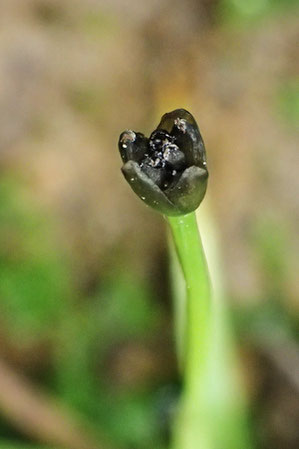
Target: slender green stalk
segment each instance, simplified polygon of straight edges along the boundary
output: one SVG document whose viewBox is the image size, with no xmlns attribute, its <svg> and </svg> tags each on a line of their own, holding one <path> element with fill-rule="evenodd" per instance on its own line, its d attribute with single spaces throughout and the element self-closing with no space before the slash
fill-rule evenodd
<svg viewBox="0 0 299 449">
<path fill-rule="evenodd" d="M 168 219 L 180 264 L 173 258 L 172 269 L 174 286 L 175 320 L 178 353 L 181 370 L 183 374 L 183 386 L 182 395 L 173 429 L 173 438 L 171 449 L 253 449 L 249 432 L 244 391 L 240 379 L 235 344 L 219 278 L 217 287 L 216 253 L 211 257 L 211 240 L 208 246 L 214 285 L 210 286 L 209 274 L 197 225 L 195 213 L 187 215 Z M 181 276 L 186 281 L 186 299 L 181 288 Z M 205 229 L 205 234 L 210 232 L 213 227 L 211 223 Z"/>
<path fill-rule="evenodd" d="M 177 253 L 185 279 L 187 292 L 185 328 L 183 334 L 183 342 L 184 346 L 183 355 L 183 380 L 184 387 L 181 408 L 174 430 L 174 444 L 173 449 L 200 449 L 196 437 L 200 423 L 199 409 L 198 405 L 201 399 L 202 391 L 202 384 L 201 380 L 204 375 L 209 346 L 211 326 L 211 296 L 209 274 L 194 212 L 183 216 L 168 218 L 174 240 Z"/>
<path fill-rule="evenodd" d="M 210 283 L 207 265 L 197 225 L 195 213 L 193 213 L 178 217 L 168 217 L 172 232 L 178 257 L 180 262 L 186 283 L 187 295 L 187 315 L 184 342 L 185 346 L 184 376 L 185 388 L 192 391 L 198 383 L 198 374 L 205 359 L 210 319 L 211 304 Z"/>
</svg>

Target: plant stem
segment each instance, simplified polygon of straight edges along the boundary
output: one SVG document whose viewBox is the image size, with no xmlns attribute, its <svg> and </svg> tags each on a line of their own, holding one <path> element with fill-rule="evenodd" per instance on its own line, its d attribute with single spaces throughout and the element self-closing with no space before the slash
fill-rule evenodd
<svg viewBox="0 0 299 449">
<path fill-rule="evenodd" d="M 202 439 L 203 433 L 197 431 L 200 424 L 200 404 L 202 393 L 202 379 L 206 372 L 211 326 L 211 289 L 207 265 L 197 225 L 195 212 L 183 216 L 175 217 L 168 217 L 177 253 L 186 283 L 187 294 L 185 328 L 183 334 L 183 343 L 184 347 L 183 354 L 183 383 L 184 387 L 181 407 L 174 430 L 174 444 L 173 449 L 199 449 L 209 447 L 203 443 L 199 445 L 196 435 L 201 434 Z"/>
</svg>

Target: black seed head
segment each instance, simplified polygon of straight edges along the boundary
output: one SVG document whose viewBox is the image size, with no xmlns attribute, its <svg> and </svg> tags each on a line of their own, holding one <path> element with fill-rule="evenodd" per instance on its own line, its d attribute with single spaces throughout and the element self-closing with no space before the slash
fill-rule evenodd
<svg viewBox="0 0 299 449">
<path fill-rule="evenodd" d="M 124 164 L 122 171 L 132 188 L 144 202 L 167 215 L 179 215 L 187 213 L 197 208 L 204 196 L 206 188 L 208 175 L 204 144 L 197 125 L 192 115 L 184 109 L 179 109 L 164 115 L 157 129 L 153 131 L 149 139 L 142 134 L 129 130 L 122 132 L 119 141 L 119 149 Z"/>
</svg>

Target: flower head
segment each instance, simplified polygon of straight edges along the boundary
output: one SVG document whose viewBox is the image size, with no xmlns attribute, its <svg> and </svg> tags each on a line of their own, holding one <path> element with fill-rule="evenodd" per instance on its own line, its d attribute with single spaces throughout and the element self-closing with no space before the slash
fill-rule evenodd
<svg viewBox="0 0 299 449">
<path fill-rule="evenodd" d="M 149 138 L 145 137 L 142 133 L 126 130 L 119 137 L 119 149 L 123 162 L 122 172 L 133 190 L 146 204 L 166 215 L 173 216 L 182 215 L 192 212 L 199 206 L 206 192 L 208 173 L 206 163 L 206 157 L 204 144 L 199 129 L 195 120 L 189 112 L 183 109 L 178 109 L 168 113 L 164 114 L 156 130 L 153 131 Z"/>
</svg>

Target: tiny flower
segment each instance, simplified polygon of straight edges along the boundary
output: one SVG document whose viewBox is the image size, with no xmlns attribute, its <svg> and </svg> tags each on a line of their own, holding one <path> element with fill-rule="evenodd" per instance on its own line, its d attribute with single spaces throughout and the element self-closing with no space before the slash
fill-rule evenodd
<svg viewBox="0 0 299 449">
<path fill-rule="evenodd" d="M 195 120 L 189 112 L 183 109 L 178 109 L 168 113 L 164 114 L 156 130 L 153 131 L 149 138 L 145 137 L 142 133 L 126 130 L 119 137 L 119 149 L 123 163 L 122 172 L 133 190 L 145 203 L 163 214 L 171 216 L 183 215 L 195 211 L 203 199 L 206 191 L 208 174 L 204 144 L 199 129 Z"/>
</svg>

